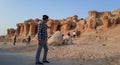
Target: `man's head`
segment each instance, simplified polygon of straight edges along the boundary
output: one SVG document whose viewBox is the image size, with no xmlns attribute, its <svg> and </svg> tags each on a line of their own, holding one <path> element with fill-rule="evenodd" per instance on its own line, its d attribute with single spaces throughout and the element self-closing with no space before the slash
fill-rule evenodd
<svg viewBox="0 0 120 65">
<path fill-rule="evenodd" d="M 49 16 L 45 15 L 43 15 L 43 18 L 42 18 L 45 23 L 49 20 Z"/>
</svg>

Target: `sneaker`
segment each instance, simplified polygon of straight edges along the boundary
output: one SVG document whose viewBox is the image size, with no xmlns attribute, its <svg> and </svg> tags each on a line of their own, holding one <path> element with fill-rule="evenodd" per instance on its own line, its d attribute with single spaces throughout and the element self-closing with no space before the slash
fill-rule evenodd
<svg viewBox="0 0 120 65">
<path fill-rule="evenodd" d="M 41 62 L 37 62 L 39 63 L 36 63 L 36 65 L 45 65 Z"/>
<path fill-rule="evenodd" d="M 51 63 L 48 61 L 43 61 L 43 63 Z"/>
</svg>

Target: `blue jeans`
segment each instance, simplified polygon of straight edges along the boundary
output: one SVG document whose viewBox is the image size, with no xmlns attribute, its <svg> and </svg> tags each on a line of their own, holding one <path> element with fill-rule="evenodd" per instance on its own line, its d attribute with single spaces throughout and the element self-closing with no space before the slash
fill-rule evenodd
<svg viewBox="0 0 120 65">
<path fill-rule="evenodd" d="M 47 60 L 47 56 L 48 50 L 47 41 L 42 41 L 42 45 L 39 45 L 36 53 L 36 63 L 40 62 L 39 61 L 42 48 L 43 46 L 44 50 L 44 53 L 42 61 L 46 61 Z"/>
</svg>

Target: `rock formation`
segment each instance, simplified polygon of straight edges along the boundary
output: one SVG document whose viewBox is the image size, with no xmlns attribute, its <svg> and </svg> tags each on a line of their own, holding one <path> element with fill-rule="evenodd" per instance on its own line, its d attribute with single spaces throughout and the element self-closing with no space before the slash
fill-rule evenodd
<svg viewBox="0 0 120 65">
<path fill-rule="evenodd" d="M 88 17 L 85 19 L 82 18 L 80 19 L 79 20 L 77 15 L 71 16 L 73 17 L 68 17 L 65 19 L 60 20 L 56 20 L 50 19 L 47 24 L 48 26 L 48 35 L 49 37 L 53 35 L 56 31 L 60 30 L 63 34 L 68 32 L 70 31 L 77 30 L 82 32 L 80 33 L 95 31 L 99 31 L 99 30 L 101 31 L 106 30 L 112 27 L 114 27 L 118 24 L 120 24 L 120 9 L 118 9 L 112 12 L 108 11 L 104 12 L 90 11 L 88 13 Z M 29 35 L 33 38 L 31 39 L 35 39 L 33 40 L 37 39 L 37 30 L 38 24 L 43 20 L 41 20 L 37 18 L 35 20 L 31 19 L 25 20 L 24 23 L 20 23 L 16 24 L 17 28 L 15 29 L 11 28 L 7 30 L 7 34 L 5 38 L 10 39 L 12 39 L 14 35 L 17 35 L 18 39 L 24 39 Z"/>
<path fill-rule="evenodd" d="M 107 11 L 109 12 L 101 12 L 93 11 L 89 11 L 88 14 L 89 16 L 87 17 L 91 17 L 91 16 L 96 18 L 100 18 L 104 16 L 111 16 L 111 12 Z"/>
<path fill-rule="evenodd" d="M 37 24 L 34 22 L 29 22 L 30 27 L 29 28 L 29 34 L 27 35 L 35 36 L 37 34 L 37 30 L 36 27 L 37 29 Z"/>
<path fill-rule="evenodd" d="M 109 16 L 105 16 L 102 18 L 103 24 L 102 30 L 103 29 L 104 30 L 105 29 L 106 30 L 110 25 L 110 21 L 108 17 Z"/>
<path fill-rule="evenodd" d="M 77 22 L 78 20 L 78 16 L 76 15 L 75 14 L 72 18 L 73 23 L 74 22 Z"/>
<path fill-rule="evenodd" d="M 13 37 L 15 33 L 15 29 L 11 28 L 9 29 L 7 29 L 7 33 L 6 38 L 11 39 L 13 38 L 11 37 Z"/>
<path fill-rule="evenodd" d="M 28 19 L 30 20 L 25 20 L 24 23 L 20 23 L 16 24 L 17 28 L 18 29 L 8 29 L 7 32 L 6 38 L 11 38 L 15 35 L 17 35 L 18 39 L 22 39 L 21 40 L 25 38 L 29 35 L 33 37 L 35 37 L 35 36 L 37 33 L 37 29 L 38 21 L 41 21 L 38 19 L 34 19 L 36 20 Z"/>
<path fill-rule="evenodd" d="M 69 21 L 63 21 L 63 23 L 61 25 L 61 31 L 64 32 L 68 31 L 69 30 L 71 26 L 71 22 Z"/>
<path fill-rule="evenodd" d="M 86 27 L 86 31 L 91 31 L 95 29 L 96 29 L 96 19 L 93 15 L 91 18 L 90 16 L 87 20 Z"/>
<path fill-rule="evenodd" d="M 110 19 L 111 25 L 113 28 L 116 24 L 120 24 L 120 16 L 114 16 L 116 17 L 111 17 Z"/>
<path fill-rule="evenodd" d="M 116 10 L 112 12 L 113 16 L 116 15 L 120 15 L 120 8 L 116 9 Z"/>
<path fill-rule="evenodd" d="M 72 38 L 69 36 L 67 35 L 63 37 L 63 44 L 73 44 Z"/>
<path fill-rule="evenodd" d="M 78 30 L 82 32 L 85 31 L 86 20 L 82 18 L 81 19 L 79 22 L 77 22 L 76 30 Z"/>
<path fill-rule="evenodd" d="M 20 34 L 21 26 L 20 22 L 19 24 L 16 24 L 17 28 L 15 34 L 15 35 L 19 36 Z"/>
<path fill-rule="evenodd" d="M 56 31 L 48 40 L 48 45 L 56 45 L 54 46 L 58 45 L 61 45 L 63 43 L 63 39 L 62 32 L 58 31 Z"/>
</svg>

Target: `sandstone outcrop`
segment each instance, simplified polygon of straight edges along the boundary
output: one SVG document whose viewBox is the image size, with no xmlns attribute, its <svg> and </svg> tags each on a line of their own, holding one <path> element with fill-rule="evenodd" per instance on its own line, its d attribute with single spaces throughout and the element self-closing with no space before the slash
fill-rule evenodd
<svg viewBox="0 0 120 65">
<path fill-rule="evenodd" d="M 86 27 L 86 31 L 91 31 L 95 29 L 96 29 L 96 19 L 93 15 L 91 18 L 90 16 L 87 20 Z"/>
<path fill-rule="evenodd" d="M 15 29 L 8 29 L 7 32 L 6 38 L 11 38 L 15 35 L 17 35 L 18 39 L 21 39 L 22 41 L 22 39 L 27 37 L 29 35 L 33 37 L 35 37 L 35 36 L 37 33 L 37 27 L 40 20 L 41 19 L 34 19 L 36 20 L 30 19 L 29 20 L 25 20 L 24 23 L 20 23 L 16 24 L 17 28 Z"/>
<path fill-rule="evenodd" d="M 120 8 L 117 9 L 111 13 L 114 15 L 120 15 Z"/>
<path fill-rule="evenodd" d="M 81 31 L 82 32 L 86 31 L 85 30 L 86 22 L 86 20 L 82 18 L 79 22 L 75 23 L 77 24 L 76 29 L 77 30 Z"/>
<path fill-rule="evenodd" d="M 15 33 L 15 29 L 11 28 L 9 29 L 7 29 L 7 34 L 5 38 L 12 39 L 12 37 L 13 37 Z"/>
<path fill-rule="evenodd" d="M 109 16 L 105 16 L 102 18 L 103 24 L 102 30 L 103 29 L 104 30 L 105 29 L 106 30 L 110 25 L 110 21 L 108 17 Z"/>
<path fill-rule="evenodd" d="M 89 16 L 87 17 L 91 17 L 91 16 L 96 18 L 100 18 L 104 16 L 111 16 L 111 12 L 108 11 L 104 12 L 91 11 L 89 11 L 88 14 Z"/>
<path fill-rule="evenodd" d="M 77 15 L 75 15 L 71 17 L 67 17 L 66 19 L 58 20 L 49 19 L 49 21 L 47 23 L 48 27 L 47 31 L 48 33 L 48 37 L 52 36 L 56 31 L 60 30 L 63 34 L 68 32 L 70 31 L 77 30 L 81 32 L 81 33 L 95 31 L 99 31 L 99 30 L 101 31 L 106 30 L 112 27 L 114 27 L 118 24 L 120 24 L 120 9 L 118 9 L 112 12 L 108 11 L 104 12 L 90 11 L 88 13 L 88 17 L 85 19 L 82 18 L 80 19 L 79 20 Z M 32 39 L 36 40 L 37 38 L 37 29 L 38 25 L 42 20 L 37 18 L 36 19 L 32 20 L 34 19 L 30 19 L 26 20 L 22 23 L 20 23 L 16 24 L 17 29 L 16 27 L 16 29 L 11 28 L 7 30 L 7 34 L 5 38 L 10 39 L 12 39 L 14 35 L 17 35 L 17 39 L 21 39 L 21 40 L 26 38 L 29 34 L 32 38 Z"/>
</svg>

